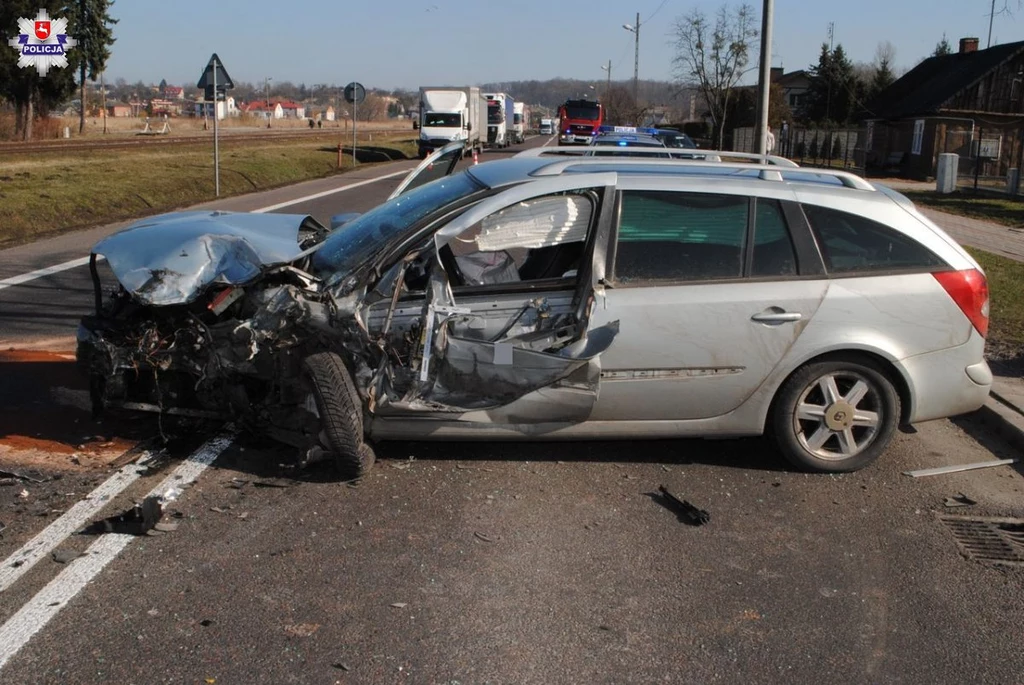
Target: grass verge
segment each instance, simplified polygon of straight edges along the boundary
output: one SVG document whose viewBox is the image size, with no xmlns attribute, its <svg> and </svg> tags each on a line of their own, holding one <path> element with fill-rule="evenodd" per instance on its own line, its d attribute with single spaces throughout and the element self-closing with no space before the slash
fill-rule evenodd
<svg viewBox="0 0 1024 685">
<path fill-rule="evenodd" d="M 1024 227 L 1024 202 L 1005 198 L 983 196 L 959 191 L 949 194 L 940 194 L 933 191 L 908 191 L 899 191 L 920 206 L 971 218 L 993 222 L 1012 227 Z"/>
<path fill-rule="evenodd" d="M 42 153 L 9 156 L 0 163 L 0 248 L 83 227 L 164 212 L 215 198 L 212 145 L 206 143 L 165 147 L 155 144 L 129 149 Z M 343 173 L 352 168 L 351 151 L 342 157 L 342 169 L 338 169 L 337 134 L 330 134 L 307 141 L 222 141 L 220 172 L 221 198 Z M 414 157 L 416 144 L 404 134 L 359 146 L 359 164 Z"/>
<path fill-rule="evenodd" d="M 985 271 L 988 280 L 990 295 L 990 320 L 989 341 L 995 345 L 1019 347 L 1024 346 L 1024 263 L 973 248 L 965 248 L 975 258 Z"/>
</svg>

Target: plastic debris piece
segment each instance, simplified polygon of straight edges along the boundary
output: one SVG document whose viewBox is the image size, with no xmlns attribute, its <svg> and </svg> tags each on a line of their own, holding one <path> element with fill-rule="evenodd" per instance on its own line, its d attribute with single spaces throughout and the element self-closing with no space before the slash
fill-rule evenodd
<svg viewBox="0 0 1024 685">
<path fill-rule="evenodd" d="M 973 499 L 961 492 L 952 497 L 945 499 L 944 506 L 948 508 L 963 507 L 976 505 L 977 501 Z"/>
<path fill-rule="evenodd" d="M 283 628 L 288 634 L 299 637 L 308 637 L 312 635 L 320 628 L 320 624 L 310 623 L 305 623 L 303 624 L 287 625 Z"/>
<path fill-rule="evenodd" d="M 698 508 L 687 501 L 682 499 L 671 493 L 663 484 L 659 488 L 660 493 L 672 504 L 677 511 L 680 520 L 690 525 L 698 526 L 706 524 L 710 521 L 710 516 L 708 512 Z"/>
<path fill-rule="evenodd" d="M 55 550 L 51 556 L 56 563 L 65 564 L 83 555 L 81 552 L 74 550 Z"/>
<path fill-rule="evenodd" d="M 474 532 L 474 536 L 478 539 L 484 542 L 488 542 L 489 543 L 494 542 L 494 539 L 482 533 L 478 532 Z"/>
<path fill-rule="evenodd" d="M 35 470 L 21 471 L 16 471 L 4 469 L 0 471 L 0 475 L 35 483 L 43 483 L 52 479 Z"/>
<path fill-rule="evenodd" d="M 210 619 L 204 619 L 199 622 L 200 625 L 204 627 L 208 627 L 214 624 L 214 621 Z"/>
<path fill-rule="evenodd" d="M 177 530 L 180 525 L 176 522 L 161 522 L 154 525 L 154 530 L 161 532 L 173 532 Z"/>
<path fill-rule="evenodd" d="M 1017 459 L 1006 459 L 1002 460 L 998 460 L 940 467 L 908 471 L 904 471 L 903 474 L 913 477 L 920 477 L 925 476 L 938 475 L 992 467 L 1012 464 L 1017 462 Z"/>
<path fill-rule="evenodd" d="M 343 671 L 351 671 L 350 667 L 346 664 L 342 662 L 337 662 L 333 664 L 332 663 L 332 667 Z"/>
<path fill-rule="evenodd" d="M 270 479 L 266 479 L 254 481 L 253 484 L 258 487 L 283 488 L 291 487 L 297 484 L 297 481 L 283 478 L 274 478 Z"/>
<path fill-rule="evenodd" d="M 408 606 L 408 604 L 403 602 L 396 602 L 389 605 L 393 608 L 404 608 Z"/>
</svg>

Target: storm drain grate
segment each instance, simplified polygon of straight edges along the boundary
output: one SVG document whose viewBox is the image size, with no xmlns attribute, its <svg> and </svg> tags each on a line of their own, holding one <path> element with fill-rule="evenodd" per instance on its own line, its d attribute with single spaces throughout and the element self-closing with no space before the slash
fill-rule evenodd
<svg viewBox="0 0 1024 685">
<path fill-rule="evenodd" d="M 1003 518 L 977 518 L 948 516 L 941 519 L 951 531 L 960 549 L 966 556 L 983 562 L 999 564 L 1024 565 L 1024 520 Z"/>
</svg>

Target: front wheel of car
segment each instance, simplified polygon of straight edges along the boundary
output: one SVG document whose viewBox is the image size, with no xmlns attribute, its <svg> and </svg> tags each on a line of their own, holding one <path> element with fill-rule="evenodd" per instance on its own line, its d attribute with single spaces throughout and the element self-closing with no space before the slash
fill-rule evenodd
<svg viewBox="0 0 1024 685">
<path fill-rule="evenodd" d="M 360 397 L 348 370 L 339 356 L 330 352 L 321 352 L 309 355 L 304 362 L 305 377 L 321 424 L 320 440 L 331 455 L 340 474 L 347 479 L 354 479 L 363 476 L 372 468 L 375 458 L 372 448 L 363 439 L 363 417 Z"/>
<path fill-rule="evenodd" d="M 849 360 L 828 360 L 809 364 L 796 371 L 785 383 L 779 392 L 771 420 L 771 428 L 783 456 L 797 467 L 818 472 L 849 472 L 863 468 L 879 457 L 889 445 L 896 430 L 900 415 L 900 398 L 893 385 L 883 372 L 872 364 Z"/>
</svg>

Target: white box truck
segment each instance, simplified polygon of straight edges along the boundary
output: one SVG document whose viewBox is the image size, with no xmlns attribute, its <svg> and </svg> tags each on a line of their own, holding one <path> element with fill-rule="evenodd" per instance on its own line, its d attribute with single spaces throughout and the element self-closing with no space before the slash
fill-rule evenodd
<svg viewBox="0 0 1024 685">
<path fill-rule="evenodd" d="M 487 93 L 483 95 L 488 102 L 487 113 L 487 131 L 486 146 L 496 148 L 505 148 L 512 144 L 514 120 L 514 99 L 506 93 Z"/>
<path fill-rule="evenodd" d="M 519 144 L 525 142 L 527 127 L 528 129 L 528 111 L 524 102 L 514 102 L 514 121 L 513 125 L 514 131 L 514 143 Z"/>
<path fill-rule="evenodd" d="M 466 154 L 470 154 L 473 150 L 482 151 L 487 133 L 487 101 L 481 96 L 479 87 L 420 87 L 419 114 L 413 125 L 419 130 L 418 151 L 421 159 L 450 142 L 464 140 Z"/>
<path fill-rule="evenodd" d="M 541 135 L 554 135 L 557 131 L 557 127 L 554 119 L 548 118 L 542 118 L 540 121 L 540 126 L 539 131 Z"/>
</svg>

